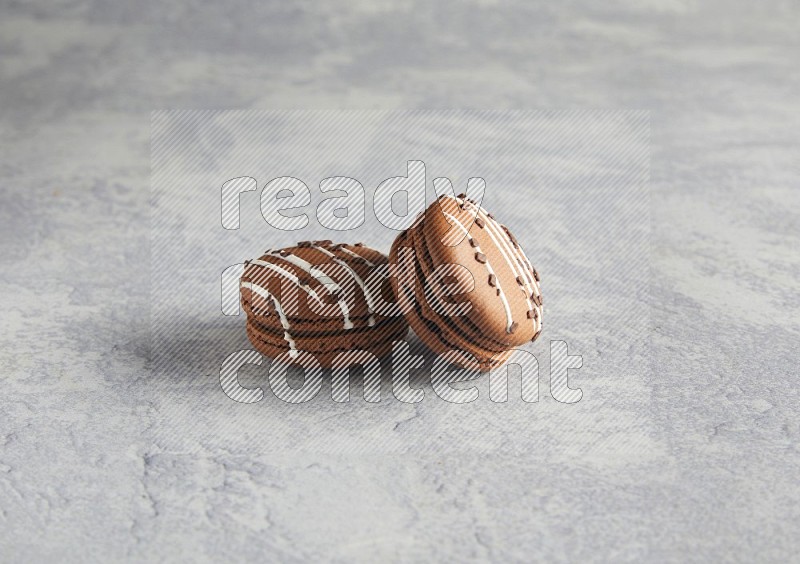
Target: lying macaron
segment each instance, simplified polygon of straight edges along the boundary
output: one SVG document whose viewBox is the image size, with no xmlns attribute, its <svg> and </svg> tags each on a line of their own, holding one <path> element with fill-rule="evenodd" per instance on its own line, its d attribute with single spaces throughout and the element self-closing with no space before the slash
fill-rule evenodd
<svg viewBox="0 0 800 564">
<path fill-rule="evenodd" d="M 247 261 L 240 283 L 241 304 L 247 315 L 247 334 L 254 347 L 271 359 L 287 353 L 293 360 L 303 351 L 311 353 L 323 367 L 331 367 L 337 355 L 346 351 L 363 350 L 380 357 L 390 352 L 393 342 L 405 338 L 407 323 L 402 316 L 390 317 L 381 314 L 387 309 L 381 305 L 395 301 L 388 280 L 379 267 L 388 263 L 386 256 L 359 243 L 355 245 L 334 244 L 330 241 L 300 242 L 296 247 L 268 251 L 259 258 Z"/>
<path fill-rule="evenodd" d="M 417 336 L 430 348 L 441 355 L 453 351 L 448 358 L 455 364 L 467 368 L 488 371 L 506 361 L 516 347 L 539 337 L 542 329 L 542 300 L 538 274 L 510 231 L 472 201 L 462 195 L 456 198 L 442 196 L 420 215 L 412 226 L 397 237 L 388 258 L 398 271 L 396 280 L 398 300 L 405 305 L 405 316 Z"/>
</svg>

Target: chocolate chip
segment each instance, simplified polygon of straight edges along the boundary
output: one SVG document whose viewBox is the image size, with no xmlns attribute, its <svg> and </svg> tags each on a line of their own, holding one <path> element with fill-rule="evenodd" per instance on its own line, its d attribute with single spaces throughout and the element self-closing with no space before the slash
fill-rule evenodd
<svg viewBox="0 0 800 564">
<path fill-rule="evenodd" d="M 520 285 L 524 285 L 525 282 L 522 276 L 517 276 L 516 278 L 516 282 Z"/>
<path fill-rule="evenodd" d="M 458 194 L 457 198 L 461 199 L 465 199 L 466 198 L 466 194 L 465 193 L 462 193 Z"/>
<path fill-rule="evenodd" d="M 476 252 L 475 255 L 475 259 L 480 263 L 484 264 L 487 262 L 487 258 L 484 254 L 480 252 Z"/>
<path fill-rule="evenodd" d="M 475 219 L 475 224 L 478 225 L 479 228 L 484 228 L 485 224 L 485 222 L 479 217 Z"/>
<path fill-rule="evenodd" d="M 337 303 L 342 300 L 342 293 L 338 290 L 334 290 L 327 295 L 324 299 L 325 302 L 329 304 L 333 304 Z"/>
<path fill-rule="evenodd" d="M 498 288 L 496 291 L 497 296 L 500 296 L 501 294 L 501 290 Z"/>
<path fill-rule="evenodd" d="M 478 243 L 473 238 L 469 238 L 469 243 L 472 248 L 478 247 Z"/>
<path fill-rule="evenodd" d="M 291 252 L 290 254 L 289 252 L 284 250 L 280 250 L 278 253 L 281 257 L 285 257 L 290 256 Z"/>
<path fill-rule="evenodd" d="M 494 219 L 494 216 L 490 213 L 488 213 L 486 214 L 488 218 L 493 219 Z"/>
<path fill-rule="evenodd" d="M 497 282 L 497 279 L 495 274 L 490 274 L 488 280 L 488 282 L 490 286 L 495 287 Z"/>
<path fill-rule="evenodd" d="M 363 243 L 362 242 L 358 242 L 353 246 L 358 247 L 363 247 Z"/>
<path fill-rule="evenodd" d="M 332 241 L 330 240 L 317 240 L 319 241 L 314 241 L 314 244 L 317 246 L 328 246 L 332 244 Z"/>
<path fill-rule="evenodd" d="M 534 319 L 536 314 L 536 310 L 530 310 L 528 311 L 527 312 L 527 318 L 530 319 Z"/>
<path fill-rule="evenodd" d="M 538 282 L 539 281 L 540 281 L 539 275 L 538 271 L 534 268 L 532 272 L 533 272 L 534 279 Z"/>
<path fill-rule="evenodd" d="M 539 306 L 543 305 L 542 304 L 542 302 L 541 297 L 534 292 L 532 292 L 530 298 L 530 299 Z"/>
<path fill-rule="evenodd" d="M 311 246 L 311 242 L 309 241 L 302 241 L 298 243 L 298 247 L 301 248 L 306 248 Z"/>
<path fill-rule="evenodd" d="M 535 342 L 537 340 L 541 333 L 541 328 L 540 330 L 536 332 L 531 340 L 531 342 Z"/>
<path fill-rule="evenodd" d="M 517 322 L 512 322 L 512 323 L 508 329 L 507 328 L 507 333 L 512 334 L 515 332 L 518 327 L 519 326 Z"/>
</svg>

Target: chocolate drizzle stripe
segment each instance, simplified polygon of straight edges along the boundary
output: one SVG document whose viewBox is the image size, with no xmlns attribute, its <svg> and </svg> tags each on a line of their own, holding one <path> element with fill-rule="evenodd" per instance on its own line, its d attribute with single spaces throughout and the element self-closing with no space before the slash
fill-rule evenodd
<svg viewBox="0 0 800 564">
<path fill-rule="evenodd" d="M 448 316 L 436 316 L 435 312 L 430 312 L 438 319 L 435 323 L 425 315 L 421 302 L 417 299 L 416 292 L 419 281 L 427 279 L 423 267 L 423 263 L 431 272 L 434 268 L 430 254 L 418 248 L 419 242 L 414 236 L 408 233 L 405 238 L 410 241 L 412 247 L 419 258 L 411 267 L 415 270 L 416 284 L 409 288 L 401 286 L 400 297 L 405 303 L 410 303 L 418 318 L 428 324 L 439 323 L 439 329 L 434 332 L 441 333 L 441 338 L 447 342 L 453 343 L 445 337 L 446 332 L 441 330 L 440 323 L 444 322 L 448 330 L 464 341 L 454 346 L 458 347 L 464 346 L 465 341 L 469 347 L 478 349 L 491 356 L 501 353 L 507 347 L 502 343 L 494 340 L 483 334 L 483 330 L 470 320 L 467 315 L 461 318 L 468 327 L 461 326 Z M 477 335 L 485 338 L 498 348 L 495 349 L 481 342 Z M 410 290 L 412 296 L 407 295 Z"/>
<path fill-rule="evenodd" d="M 257 265 L 277 273 L 304 290 L 307 293 L 317 300 L 321 305 L 325 305 L 322 299 L 313 288 L 304 284 L 292 273 L 272 263 L 258 259 L 256 259 L 251 261 L 250 265 Z M 345 329 L 348 329 L 348 323 L 352 324 L 349 318 L 349 312 L 345 303 L 343 308 L 342 308 L 341 300 L 339 305 L 345 317 Z"/>
<path fill-rule="evenodd" d="M 344 295 L 343 289 L 325 273 L 315 268 L 311 264 L 297 256 L 290 253 L 287 255 L 280 255 L 281 259 L 297 267 L 306 272 L 323 285 L 328 290 L 331 295 L 337 296 L 337 300 L 344 317 L 344 329 L 348 329 L 354 328 L 349 316 L 349 309 L 345 300 L 340 296 Z"/>
<path fill-rule="evenodd" d="M 375 318 L 374 314 L 376 310 L 373 298 L 362 278 L 343 260 L 339 258 L 333 253 L 317 245 L 312 245 L 312 248 L 323 253 L 331 258 L 337 264 L 341 265 L 361 288 L 366 301 L 369 315 L 368 324 L 370 326 L 375 326 Z"/>
<path fill-rule="evenodd" d="M 509 303 L 500 283 L 500 281 L 492 267 L 487 257 L 484 263 L 487 270 L 490 276 L 494 275 L 496 280 L 496 286 L 499 291 L 499 295 L 502 301 L 505 311 L 507 320 L 506 327 L 507 331 L 509 330 L 513 322 L 513 318 Z M 467 238 L 471 241 L 474 240 L 464 225 L 454 216 L 442 210 L 446 218 L 451 221 L 462 230 Z M 476 245 L 474 248 L 476 249 L 476 255 L 481 252 L 480 247 Z"/>
<path fill-rule="evenodd" d="M 531 273 L 520 267 L 515 260 L 512 260 L 509 253 L 515 258 L 521 258 L 530 264 L 525 255 L 519 247 L 515 249 L 510 246 L 507 240 L 503 235 L 499 225 L 495 220 L 489 217 L 483 208 L 477 207 L 477 216 L 483 215 L 487 229 L 484 229 L 498 248 L 512 271 L 518 276 L 522 275 L 522 280 L 525 281 L 524 288 L 526 302 L 529 309 L 533 309 L 533 305 L 528 295 L 529 292 L 533 293 L 534 289 L 537 295 L 540 293 L 538 286 L 532 278 Z M 534 331 L 541 329 L 541 319 L 533 319 L 532 322 Z M 538 303 L 536 307 L 541 307 Z"/>
<path fill-rule="evenodd" d="M 508 230 L 497 222 L 482 208 L 477 206 L 476 216 L 483 214 L 488 225 L 488 233 L 516 274 L 522 273 L 523 279 L 528 282 L 522 287 L 526 297 L 526 301 L 529 308 L 533 308 L 531 303 L 527 293 L 540 295 L 540 291 L 538 283 L 533 279 L 530 271 L 533 268 L 520 246 L 512 248 L 507 239 L 500 230 L 508 232 Z M 535 331 L 541 329 L 541 317 L 539 316 L 533 320 L 533 327 Z M 506 251 L 520 263 L 518 269 L 516 264 L 512 262 Z M 530 270 L 525 270 L 522 260 L 524 260 Z M 541 307 L 541 301 L 535 305 Z"/>
<path fill-rule="evenodd" d="M 289 332 L 291 327 L 278 299 L 266 289 L 256 284 L 249 282 L 242 282 L 240 287 L 248 289 L 252 292 L 257 294 L 263 298 L 271 300 L 279 316 L 284 332 L 284 338 L 289 345 L 290 350 L 289 354 L 291 358 L 296 358 L 299 354 L 294 340 Z"/>
<path fill-rule="evenodd" d="M 445 316 L 440 316 L 431 310 L 430 314 L 436 318 L 439 323 L 444 322 L 448 329 L 456 334 L 471 346 L 484 350 L 494 351 L 490 354 L 497 354 L 506 348 L 505 344 L 495 340 L 485 334 L 484 330 L 467 315 L 458 317 L 458 322 L 455 317 Z M 426 279 L 435 268 L 432 258 L 426 250 L 418 250 L 415 245 L 415 249 L 419 254 L 420 260 L 416 261 L 414 266 L 418 282 Z M 424 309 L 418 299 L 413 307 L 420 309 Z M 489 341 L 490 345 L 485 344 L 481 339 Z M 499 348 L 492 348 L 494 346 Z"/>
<path fill-rule="evenodd" d="M 464 350 L 464 343 L 454 341 L 446 332 L 442 331 L 437 321 L 430 319 L 424 315 L 424 311 L 419 303 L 414 303 L 414 310 L 416 314 L 416 318 L 426 327 L 428 331 L 434 335 L 450 349 L 460 350 Z M 477 359 L 482 356 L 488 358 L 491 364 L 496 364 L 495 357 L 504 351 L 492 351 L 483 347 L 479 344 L 473 342 L 467 338 L 468 344 L 480 350 L 478 352 L 471 350 L 466 351 Z M 454 337 L 463 336 L 463 331 L 457 328 L 450 327 Z"/>
<path fill-rule="evenodd" d="M 253 259 L 249 264 L 259 266 L 275 272 L 301 288 L 315 299 L 316 299 L 318 303 L 323 304 L 322 298 L 317 293 L 314 289 L 309 286 L 304 284 L 292 273 L 272 263 L 258 259 Z M 260 280 L 250 280 L 256 282 Z M 260 278 L 257 275 L 256 278 Z"/>
<path fill-rule="evenodd" d="M 388 325 L 382 328 L 383 330 L 374 341 L 378 346 L 392 343 L 392 342 L 403 338 L 407 329 L 407 324 L 399 323 L 392 327 Z M 256 338 L 260 344 L 269 347 L 280 349 L 281 347 L 269 339 L 273 334 L 273 332 L 248 322 L 247 328 L 248 334 Z M 327 354 L 333 354 L 353 350 L 353 345 L 347 344 L 341 344 L 341 346 L 336 346 L 326 349 L 314 349 L 308 346 L 301 346 L 296 352 L 307 352 L 314 355 Z M 368 331 L 374 335 L 375 331 L 373 328 Z M 337 336 L 331 336 L 335 340 Z M 364 350 L 369 350 L 366 346 Z M 336 345 L 340 345 L 337 341 Z"/>
</svg>

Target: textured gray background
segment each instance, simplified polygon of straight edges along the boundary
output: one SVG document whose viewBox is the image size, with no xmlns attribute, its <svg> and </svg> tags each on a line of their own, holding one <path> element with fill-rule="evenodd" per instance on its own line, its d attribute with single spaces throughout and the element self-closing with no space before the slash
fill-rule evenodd
<svg viewBox="0 0 800 564">
<path fill-rule="evenodd" d="M 800 512 L 796 369 L 798 340 L 800 79 L 797 2 L 666 1 L 458 3 L 390 2 L 266 3 L 117 3 L 68 1 L 0 3 L 0 244 L 3 256 L 0 349 L 0 560 L 12 561 L 243 559 L 419 560 L 423 558 L 519 560 L 797 561 Z M 271 452 L 258 444 L 270 429 L 240 428 L 244 439 L 235 449 L 189 433 L 209 416 L 196 407 L 211 384 L 193 381 L 151 382 L 148 362 L 149 170 L 149 111 L 170 108 L 620 108 L 652 111 L 651 369 L 628 398 L 632 416 L 618 419 L 606 403 L 590 402 L 627 374 L 609 374 L 601 386 L 585 382 L 583 402 L 554 411 L 559 419 L 533 416 L 542 438 L 506 453 L 453 448 L 439 452 Z M 431 402 L 378 424 L 375 434 L 432 434 L 443 428 L 463 430 L 464 446 L 475 428 L 493 427 L 494 421 Z M 556 425 L 574 432 L 554 436 Z M 312 425 L 297 436 L 314 436 Z"/>
</svg>

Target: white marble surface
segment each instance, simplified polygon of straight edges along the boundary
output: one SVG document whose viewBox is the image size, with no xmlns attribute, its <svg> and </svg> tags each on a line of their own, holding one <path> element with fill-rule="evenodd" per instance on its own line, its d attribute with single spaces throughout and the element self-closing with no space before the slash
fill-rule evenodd
<svg viewBox="0 0 800 564">
<path fill-rule="evenodd" d="M 67 0 L 44 3 L 2 2 L 0 16 L 0 308 L 0 561 L 352 560 L 743 561 L 791 561 L 800 554 L 797 358 L 800 260 L 799 181 L 800 10 L 796 2 L 533 2 L 436 4 L 423 2 L 221 3 L 192 2 L 128 4 Z M 149 111 L 164 108 L 616 108 L 652 111 L 651 367 L 633 394 L 612 393 L 613 377 L 581 384 L 586 397 L 578 405 L 538 411 L 530 423 L 541 428 L 529 446 L 499 453 L 465 447 L 419 452 L 378 449 L 334 453 L 322 448 L 269 450 L 268 430 L 251 428 L 238 405 L 226 420 L 205 397 L 219 393 L 214 380 L 153 382 L 149 366 Z M 370 436 L 395 441 L 461 428 L 466 445 L 475 428 L 504 437 L 487 411 L 480 419 L 433 402 L 377 418 Z M 363 404 L 336 411 L 329 402 L 319 404 L 344 433 Z M 212 420 L 226 421 L 226 434 L 240 428 L 243 436 L 234 446 L 216 441 Z M 297 437 L 314 435 L 311 425 Z"/>
</svg>

